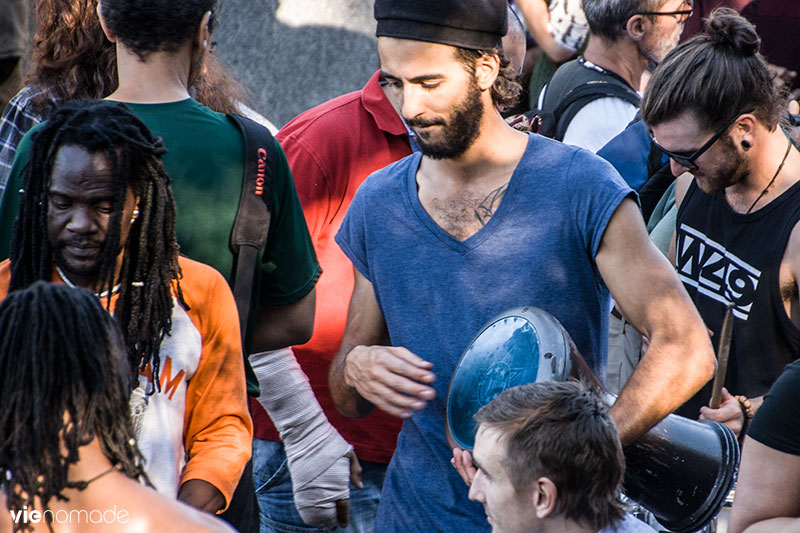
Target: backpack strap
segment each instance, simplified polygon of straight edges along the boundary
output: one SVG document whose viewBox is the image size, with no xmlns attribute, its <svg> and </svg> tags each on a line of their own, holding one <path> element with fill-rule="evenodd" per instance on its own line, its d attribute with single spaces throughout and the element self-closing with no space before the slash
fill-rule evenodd
<svg viewBox="0 0 800 533">
<path fill-rule="evenodd" d="M 259 252 L 266 246 L 272 210 L 272 199 L 273 171 L 276 162 L 275 141 L 268 129 L 238 113 L 226 115 L 236 124 L 243 136 L 245 149 L 245 167 L 239 204 L 230 239 L 230 247 L 234 257 L 232 277 L 232 287 L 239 315 L 243 345 L 243 351 L 246 344 L 247 326 L 251 310 L 251 302 Z"/>
<path fill-rule="evenodd" d="M 559 103 L 553 113 L 556 124 L 554 138 L 562 142 L 569 125 L 574 117 L 584 106 L 597 99 L 609 97 L 620 99 L 638 108 L 641 102 L 641 97 L 632 89 L 626 85 L 610 81 L 592 80 L 577 86 L 570 90 Z"/>
</svg>

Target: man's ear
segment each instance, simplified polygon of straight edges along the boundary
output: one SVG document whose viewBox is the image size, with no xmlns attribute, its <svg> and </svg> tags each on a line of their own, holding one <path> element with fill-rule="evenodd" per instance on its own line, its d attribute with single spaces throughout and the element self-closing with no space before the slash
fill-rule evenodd
<svg viewBox="0 0 800 533">
<path fill-rule="evenodd" d="M 557 499 L 557 488 L 553 482 L 548 477 L 540 477 L 534 483 L 532 489 L 532 502 L 538 518 L 543 519 L 553 514 Z"/>
<path fill-rule="evenodd" d="M 482 91 L 491 88 L 499 74 L 500 66 L 500 61 L 498 56 L 493 54 L 491 55 L 485 54 L 477 58 L 475 64 L 475 77 L 477 85 Z"/>
<path fill-rule="evenodd" d="M 195 37 L 195 43 L 199 48 L 204 49 L 208 48 L 211 37 L 211 31 L 209 24 L 212 15 L 212 11 L 207 11 L 203 16 L 197 30 Z"/>
<path fill-rule="evenodd" d="M 636 14 L 629 18 L 623 29 L 624 33 L 631 39 L 636 42 L 642 41 L 649 23 L 644 15 Z"/>
<path fill-rule="evenodd" d="M 732 128 L 730 134 L 735 145 L 740 144 L 747 149 L 753 146 L 757 131 L 757 118 L 751 113 L 747 113 L 739 117 Z"/>
<path fill-rule="evenodd" d="M 96 10 L 102 29 L 106 37 L 110 42 L 115 43 L 117 38 L 113 35 L 108 28 L 101 11 L 101 2 L 98 3 Z"/>
</svg>

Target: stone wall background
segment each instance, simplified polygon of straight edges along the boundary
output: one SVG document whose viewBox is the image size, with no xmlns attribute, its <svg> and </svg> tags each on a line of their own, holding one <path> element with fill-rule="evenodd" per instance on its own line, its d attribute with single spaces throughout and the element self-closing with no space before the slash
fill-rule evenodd
<svg viewBox="0 0 800 533">
<path fill-rule="evenodd" d="M 220 0 L 219 23 L 213 37 L 221 58 L 250 94 L 254 108 L 279 127 L 303 111 L 341 94 L 361 88 L 379 66 L 374 33 L 373 0 Z"/>
</svg>

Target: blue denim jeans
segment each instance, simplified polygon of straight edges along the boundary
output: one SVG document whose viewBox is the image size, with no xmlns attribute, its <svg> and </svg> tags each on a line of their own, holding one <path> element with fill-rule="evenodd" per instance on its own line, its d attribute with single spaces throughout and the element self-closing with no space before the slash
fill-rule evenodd
<svg viewBox="0 0 800 533">
<path fill-rule="evenodd" d="M 304 524 L 294 505 L 292 485 L 283 443 L 253 438 L 253 464 L 256 493 L 260 509 L 261 533 L 320 533 L 329 531 Z M 356 489 L 351 483 L 350 490 L 350 518 L 348 527 L 344 529 L 337 529 L 337 533 L 374 533 L 375 520 L 387 464 L 359 460 L 363 470 L 362 477 L 363 489 Z"/>
</svg>

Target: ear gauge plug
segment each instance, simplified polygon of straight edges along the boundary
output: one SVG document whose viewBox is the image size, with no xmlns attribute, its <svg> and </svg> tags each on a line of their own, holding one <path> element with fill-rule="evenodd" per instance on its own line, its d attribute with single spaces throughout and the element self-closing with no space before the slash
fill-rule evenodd
<svg viewBox="0 0 800 533">
<path fill-rule="evenodd" d="M 752 146 L 750 142 L 746 140 L 742 140 L 741 143 L 742 147 L 746 150 L 750 149 Z"/>
</svg>

